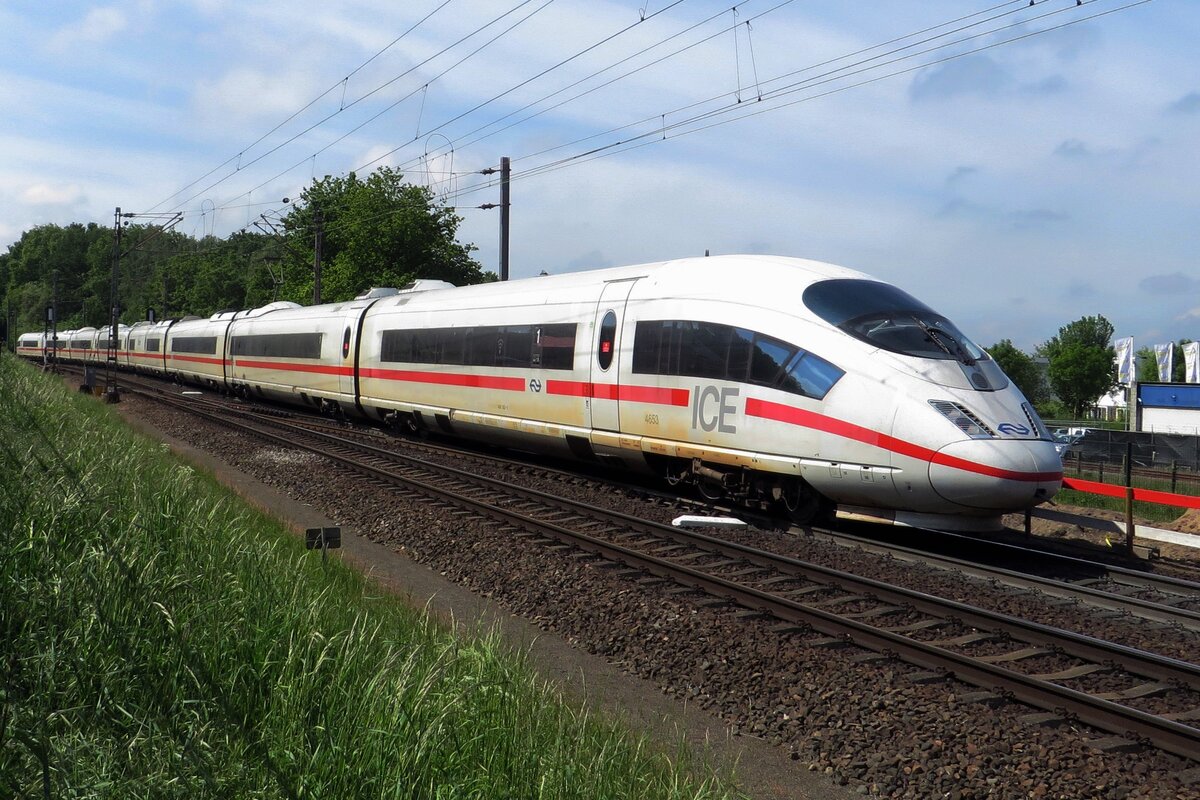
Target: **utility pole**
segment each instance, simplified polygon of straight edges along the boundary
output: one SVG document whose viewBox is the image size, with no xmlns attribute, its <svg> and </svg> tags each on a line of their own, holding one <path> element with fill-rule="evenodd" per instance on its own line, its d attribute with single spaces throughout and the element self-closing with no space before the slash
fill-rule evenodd
<svg viewBox="0 0 1200 800">
<path fill-rule="evenodd" d="M 500 221 L 500 280 L 505 281 L 509 280 L 510 204 L 510 157 L 501 157 L 501 198 Z"/>
<path fill-rule="evenodd" d="M 105 398 L 108 403 L 115 403 L 120 401 L 116 381 L 119 313 L 118 281 L 122 227 L 120 207 L 116 207 L 114 218 L 114 238 L 110 293 L 111 299 L 110 330 L 106 361 L 106 383 Z"/>
<path fill-rule="evenodd" d="M 314 282 L 313 305 L 321 305 L 321 283 L 323 232 L 324 219 L 321 211 L 318 207 L 314 212 L 315 237 L 314 248 Z"/>
<path fill-rule="evenodd" d="M 57 360 L 57 324 L 58 320 L 57 307 L 57 297 L 58 269 L 52 271 L 52 301 L 51 306 L 49 340 L 51 365 L 56 369 L 58 365 Z"/>
<path fill-rule="evenodd" d="M 499 170 L 501 177 L 500 226 L 499 280 L 506 282 L 509 278 L 510 207 L 510 157 L 501 157 Z M 481 169 L 480 175 L 492 175 L 498 171 L 494 168 Z M 479 207 L 485 209 L 495 208 L 496 204 L 485 204 Z"/>
</svg>

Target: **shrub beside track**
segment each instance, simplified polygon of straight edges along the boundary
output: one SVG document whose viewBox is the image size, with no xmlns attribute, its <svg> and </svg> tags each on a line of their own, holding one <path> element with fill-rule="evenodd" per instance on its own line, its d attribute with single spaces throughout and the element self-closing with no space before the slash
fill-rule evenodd
<svg viewBox="0 0 1200 800">
<path fill-rule="evenodd" d="M 640 739 L 582 709 L 565 704 L 490 634 L 462 640 L 376 590 L 350 569 L 304 555 L 303 543 L 211 481 L 163 453 L 161 447 L 134 436 L 102 405 L 69 394 L 60 383 L 0 356 L 0 637 L 0 796 L 178 797 L 734 797 L 728 782 L 685 753 L 674 763 Z"/>
</svg>

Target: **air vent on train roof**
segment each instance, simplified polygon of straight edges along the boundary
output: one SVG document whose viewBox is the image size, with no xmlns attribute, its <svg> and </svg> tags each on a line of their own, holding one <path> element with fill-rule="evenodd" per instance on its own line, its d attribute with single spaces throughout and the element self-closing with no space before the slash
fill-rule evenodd
<svg viewBox="0 0 1200 800">
<path fill-rule="evenodd" d="M 374 299 L 384 297 L 393 296 L 399 293 L 398 289 L 391 287 L 373 287 L 354 298 L 355 300 Z"/>
<path fill-rule="evenodd" d="M 411 293 L 452 288 L 456 288 L 454 284 L 444 281 L 433 279 L 418 279 L 405 284 L 399 291 L 399 293 Z"/>
</svg>

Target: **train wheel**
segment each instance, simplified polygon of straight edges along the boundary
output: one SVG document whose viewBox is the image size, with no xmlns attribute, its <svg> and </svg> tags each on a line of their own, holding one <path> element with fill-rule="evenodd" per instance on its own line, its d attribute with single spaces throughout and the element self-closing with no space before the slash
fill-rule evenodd
<svg viewBox="0 0 1200 800">
<path fill-rule="evenodd" d="M 709 501 L 718 501 L 724 499 L 725 493 L 722 487 L 702 479 L 696 482 L 697 489 L 702 497 Z"/>
<path fill-rule="evenodd" d="M 814 521 L 822 509 L 822 497 L 806 483 L 800 480 L 788 481 L 783 487 L 780 500 L 788 516 L 793 522 L 803 525 L 808 524 Z"/>
</svg>

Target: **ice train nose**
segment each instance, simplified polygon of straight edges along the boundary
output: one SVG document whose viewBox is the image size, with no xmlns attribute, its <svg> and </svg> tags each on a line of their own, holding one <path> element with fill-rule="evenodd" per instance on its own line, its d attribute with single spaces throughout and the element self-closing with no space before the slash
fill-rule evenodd
<svg viewBox="0 0 1200 800">
<path fill-rule="evenodd" d="M 930 483 L 938 495 L 951 502 L 974 509 L 993 511 L 1013 511 L 1031 507 L 1051 499 L 1061 486 L 1062 474 L 1061 459 L 1051 442 L 1036 440 L 1003 440 L 994 439 L 955 442 L 940 449 L 930 461 L 929 472 Z"/>
</svg>

